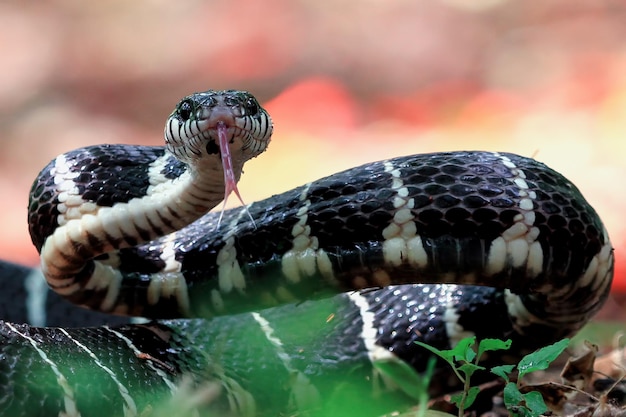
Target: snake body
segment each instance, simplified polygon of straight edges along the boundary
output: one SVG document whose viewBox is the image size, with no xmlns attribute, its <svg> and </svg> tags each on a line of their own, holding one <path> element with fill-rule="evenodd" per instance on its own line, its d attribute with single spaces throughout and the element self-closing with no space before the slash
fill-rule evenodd
<svg viewBox="0 0 626 417">
<path fill-rule="evenodd" d="M 282 412 L 329 412 L 323 402 L 353 388 L 363 408 L 358 415 L 387 412 L 407 400 L 408 389 L 389 368 L 424 370 L 427 354 L 412 342 L 422 340 L 444 349 L 467 335 L 513 339 L 513 352 L 521 352 L 575 333 L 601 306 L 608 294 L 613 273 L 613 255 L 608 236 L 597 214 L 571 182 L 536 160 L 506 153 L 466 151 L 414 155 L 376 162 L 338 173 L 248 206 L 207 214 L 226 192 L 234 191 L 244 162 L 264 150 L 271 134 L 271 119 L 250 94 L 236 91 L 211 91 L 184 97 L 170 117 L 165 128 L 166 147 L 94 146 L 73 151 L 53 159 L 34 183 L 29 208 L 29 230 L 42 259 L 42 269 L 50 286 L 65 298 L 92 309 L 171 320 L 123 326 L 72 329 L 32 327 L 4 322 L 0 325 L 0 409 L 7 415 L 144 415 L 154 411 L 165 392 L 180 391 L 186 377 L 196 389 L 210 382 L 220 389 L 203 405 L 217 413 L 273 415 Z M 36 389 L 30 376 L 37 371 L 41 389 Z"/>
</svg>

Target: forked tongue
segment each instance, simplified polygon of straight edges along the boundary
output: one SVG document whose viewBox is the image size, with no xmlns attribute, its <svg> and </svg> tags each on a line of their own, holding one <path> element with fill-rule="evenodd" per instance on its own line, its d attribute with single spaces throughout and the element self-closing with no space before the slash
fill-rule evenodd
<svg viewBox="0 0 626 417">
<path fill-rule="evenodd" d="M 232 160 L 229 144 L 228 132 L 228 128 L 224 122 L 221 121 L 217 123 L 218 142 L 221 155 L 223 169 L 225 190 L 222 208 L 218 221 L 218 227 L 220 225 L 228 198 L 233 191 L 236 195 L 246 211 L 252 222 L 256 226 L 253 219 L 238 190 L 237 183 L 233 169 Z"/>
</svg>

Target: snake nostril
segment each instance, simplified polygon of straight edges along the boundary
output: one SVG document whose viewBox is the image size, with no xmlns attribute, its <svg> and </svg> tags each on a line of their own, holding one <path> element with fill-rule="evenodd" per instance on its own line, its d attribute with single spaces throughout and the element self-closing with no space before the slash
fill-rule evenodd
<svg viewBox="0 0 626 417">
<path fill-rule="evenodd" d="M 219 147 L 215 141 L 216 140 L 211 140 L 207 143 L 206 147 L 206 150 L 209 155 L 216 154 L 220 153 L 219 152 Z"/>
</svg>

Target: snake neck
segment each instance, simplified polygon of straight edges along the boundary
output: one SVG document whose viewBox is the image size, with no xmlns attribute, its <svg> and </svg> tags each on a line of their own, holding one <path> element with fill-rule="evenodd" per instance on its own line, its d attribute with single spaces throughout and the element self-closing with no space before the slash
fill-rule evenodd
<svg viewBox="0 0 626 417">
<path fill-rule="evenodd" d="M 216 157 L 214 163 L 196 167 L 189 167 L 177 178 L 170 180 L 157 173 L 163 168 L 157 165 L 151 177 L 155 179 L 147 191 L 146 196 L 138 200 L 137 209 L 128 211 L 128 219 L 121 219 L 135 225 L 149 223 L 151 236 L 136 243 L 122 247 L 134 246 L 139 243 L 143 243 L 168 234 L 190 224 L 208 212 L 225 199 L 225 183 L 222 166 Z M 243 159 L 232 160 L 235 181 L 239 181 L 243 167 Z"/>
<path fill-rule="evenodd" d="M 116 269 L 116 255 L 119 250 L 135 246 L 169 234 L 192 223 L 220 203 L 224 197 L 225 181 L 219 155 L 211 155 L 209 161 L 202 164 L 188 165 L 179 162 L 167 151 L 152 163 L 148 171 L 149 185 L 144 195 L 133 198 L 124 203 L 118 203 L 106 208 L 82 199 L 80 187 L 76 186 L 78 175 L 69 168 L 64 156 L 57 157 L 51 171 L 58 194 L 58 226 L 41 247 L 41 262 L 42 270 L 50 286 L 63 295 L 70 295 L 78 291 L 103 289 L 111 287 L 111 282 L 121 283 L 121 277 Z M 245 158 L 236 156 L 232 161 L 232 172 L 236 181 L 240 178 Z M 168 178 L 166 166 L 178 165 L 179 176 Z"/>
</svg>

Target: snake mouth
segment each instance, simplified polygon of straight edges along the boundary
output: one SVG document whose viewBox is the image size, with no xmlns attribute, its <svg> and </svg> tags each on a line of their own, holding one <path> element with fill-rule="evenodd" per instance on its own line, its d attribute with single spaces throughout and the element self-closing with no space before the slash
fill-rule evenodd
<svg viewBox="0 0 626 417">
<path fill-rule="evenodd" d="M 215 125 L 211 126 L 202 133 L 207 142 L 205 148 L 208 155 L 222 155 L 222 149 L 228 148 L 235 143 L 235 139 L 238 137 L 242 137 L 242 143 L 241 147 L 243 148 L 247 140 L 247 138 L 251 136 L 251 133 L 235 125 L 226 123 L 222 121 L 218 121 Z"/>
<path fill-rule="evenodd" d="M 267 147 L 269 141 L 255 136 L 255 132 L 236 125 L 230 124 L 220 121 L 218 121 L 215 125 L 210 127 L 203 132 L 203 135 L 206 140 L 205 150 L 208 155 L 222 155 L 222 150 L 228 148 L 227 151 L 237 153 L 241 152 L 244 159 L 255 157 L 262 153 Z"/>
</svg>

